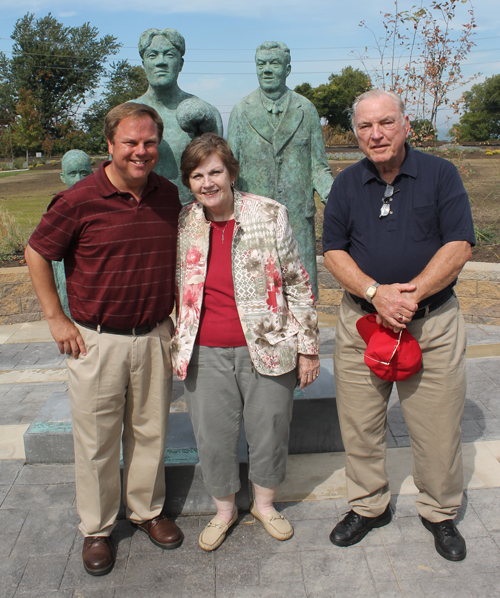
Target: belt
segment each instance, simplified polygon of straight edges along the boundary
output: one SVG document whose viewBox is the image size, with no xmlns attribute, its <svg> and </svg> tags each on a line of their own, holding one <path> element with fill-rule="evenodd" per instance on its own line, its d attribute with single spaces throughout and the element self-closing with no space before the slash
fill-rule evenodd
<svg viewBox="0 0 500 598">
<path fill-rule="evenodd" d="M 132 336 L 141 336 L 147 334 L 153 330 L 163 322 L 159 322 L 152 324 L 148 324 L 134 328 L 130 329 L 121 329 L 109 327 L 91 323 L 86 323 L 74 320 L 76 323 L 82 327 L 96 331 L 100 334 L 103 333 L 119 335 Z"/>
<path fill-rule="evenodd" d="M 411 320 L 414 321 L 423 318 L 446 303 L 453 295 L 453 291 L 449 288 L 447 292 L 430 304 L 421 308 L 416 311 Z M 367 301 L 349 293 L 349 294 L 353 301 L 361 307 L 366 313 L 376 313 L 376 309 Z"/>
</svg>

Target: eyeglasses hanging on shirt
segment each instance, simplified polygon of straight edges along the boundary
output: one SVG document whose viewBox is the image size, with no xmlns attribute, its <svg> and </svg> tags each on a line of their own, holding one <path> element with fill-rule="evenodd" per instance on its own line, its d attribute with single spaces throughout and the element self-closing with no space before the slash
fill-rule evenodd
<svg viewBox="0 0 500 598">
<path fill-rule="evenodd" d="M 379 217 L 380 219 L 389 215 L 393 213 L 391 209 L 391 203 L 394 195 L 401 190 L 394 190 L 394 186 L 387 184 L 386 188 L 384 192 L 384 196 L 382 199 L 382 205 Z"/>
</svg>

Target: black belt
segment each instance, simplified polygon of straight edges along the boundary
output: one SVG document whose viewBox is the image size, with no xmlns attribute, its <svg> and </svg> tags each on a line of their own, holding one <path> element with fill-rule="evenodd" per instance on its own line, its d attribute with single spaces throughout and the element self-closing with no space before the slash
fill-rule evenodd
<svg viewBox="0 0 500 598">
<path fill-rule="evenodd" d="M 76 323 L 82 327 L 96 331 L 99 333 L 103 333 L 119 335 L 134 336 L 141 336 L 147 334 L 153 330 L 163 322 L 160 322 L 152 324 L 148 324 L 134 328 L 130 329 L 121 329 L 98 325 L 98 324 L 80 322 L 75 320 Z"/>
<path fill-rule="evenodd" d="M 412 321 L 420 319 L 426 316 L 446 303 L 453 295 L 453 291 L 449 288 L 448 291 L 428 305 L 421 308 L 416 311 L 411 320 Z M 366 313 L 376 313 L 375 307 L 367 301 L 349 293 L 349 294 L 353 301 L 361 307 Z"/>
</svg>

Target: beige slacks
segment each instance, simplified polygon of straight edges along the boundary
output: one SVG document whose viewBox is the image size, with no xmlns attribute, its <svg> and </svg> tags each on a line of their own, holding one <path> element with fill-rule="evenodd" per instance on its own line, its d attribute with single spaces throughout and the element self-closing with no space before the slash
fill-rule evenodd
<svg viewBox="0 0 500 598">
<path fill-rule="evenodd" d="M 87 356 L 76 359 L 68 358 L 70 398 L 75 452 L 77 508 L 81 521 L 79 528 L 84 535 L 110 535 L 114 527 L 120 504 L 120 449 L 123 442 L 123 495 L 127 517 L 134 522 L 140 522 L 154 518 L 161 512 L 165 497 L 164 456 L 168 418 L 172 394 L 172 373 L 170 355 L 172 323 L 169 319 L 148 334 L 140 337 L 101 334 L 77 325 L 85 342 Z"/>
<path fill-rule="evenodd" d="M 463 478 L 461 447 L 461 423 L 466 391 L 465 362 L 466 337 L 464 321 L 459 309 L 458 301 L 454 295 L 448 302 L 427 316 L 408 325 L 408 331 L 418 340 L 423 356 L 423 366 L 420 372 L 407 380 L 396 384 L 403 413 L 409 432 L 414 460 L 414 480 L 419 492 L 416 502 L 417 509 L 424 518 L 436 522 L 455 517 L 462 500 Z M 340 425 L 346 453 L 347 494 L 350 505 L 360 515 L 374 517 L 383 513 L 390 500 L 389 482 L 385 468 L 387 417 L 387 406 L 393 383 L 379 379 L 366 365 L 363 357 L 366 346 L 355 326 L 356 321 L 366 313 L 345 293 L 341 306 L 336 333 L 336 345 L 334 355 L 334 367 Z"/>
</svg>

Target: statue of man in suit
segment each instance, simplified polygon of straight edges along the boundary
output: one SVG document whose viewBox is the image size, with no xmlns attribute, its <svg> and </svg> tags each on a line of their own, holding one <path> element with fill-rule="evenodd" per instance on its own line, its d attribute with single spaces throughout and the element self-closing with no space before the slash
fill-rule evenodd
<svg viewBox="0 0 500 598">
<path fill-rule="evenodd" d="M 228 142 L 241 167 L 237 185 L 239 189 L 277 200 L 288 208 L 291 225 L 298 243 L 302 259 L 310 278 L 316 300 L 318 295 L 316 259 L 316 241 L 314 219 L 315 212 L 314 191 L 326 202 L 333 180 L 332 173 L 327 161 L 319 116 L 313 104 L 306 98 L 290 90 L 286 85 L 286 79 L 291 71 L 289 48 L 283 42 L 265 42 L 256 49 L 256 67 L 260 88 L 238 102 L 231 112 L 228 130 Z"/>
<path fill-rule="evenodd" d="M 214 132 L 222 136 L 223 130 L 222 120 L 218 109 L 195 96 L 180 89 L 177 80 L 184 63 L 185 38 L 176 29 L 149 29 L 141 35 L 139 42 L 139 51 L 149 84 L 147 92 L 133 102 L 150 105 L 159 113 L 164 123 L 164 132 L 159 148 L 159 159 L 154 171 L 177 185 L 181 202 L 184 205 L 194 200 L 182 183 L 180 169 L 181 156 L 188 143 L 195 137 L 205 132 Z"/>
</svg>

